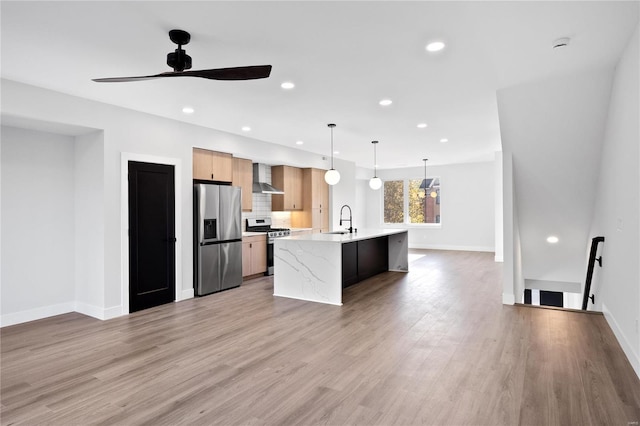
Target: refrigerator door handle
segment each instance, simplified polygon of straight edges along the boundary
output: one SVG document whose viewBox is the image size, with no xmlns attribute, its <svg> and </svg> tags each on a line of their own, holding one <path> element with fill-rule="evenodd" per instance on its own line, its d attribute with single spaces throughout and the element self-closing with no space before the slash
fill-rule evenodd
<svg viewBox="0 0 640 426">
<path fill-rule="evenodd" d="M 198 241 L 202 244 L 204 241 L 204 218 L 206 195 L 206 191 L 202 190 L 198 185 L 197 189 L 198 205 L 199 212 L 198 221 Z"/>
</svg>

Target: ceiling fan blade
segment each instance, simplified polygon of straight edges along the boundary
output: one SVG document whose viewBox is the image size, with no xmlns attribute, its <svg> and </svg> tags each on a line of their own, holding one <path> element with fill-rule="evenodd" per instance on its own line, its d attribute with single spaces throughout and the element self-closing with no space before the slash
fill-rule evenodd
<svg viewBox="0 0 640 426">
<path fill-rule="evenodd" d="M 159 74 L 147 76 L 127 77 L 102 78 L 92 79 L 92 81 L 97 82 L 125 82 L 138 81 L 155 79 L 168 76 L 172 76 L 175 74 L 183 74 L 181 73 L 167 72 Z"/>
<path fill-rule="evenodd" d="M 185 71 L 181 73 L 170 73 L 175 75 L 198 77 L 216 80 L 247 80 L 269 78 L 272 67 L 271 65 L 261 65 L 259 66 L 250 66 L 226 68 L 222 68 L 205 70 Z"/>
<path fill-rule="evenodd" d="M 103 78 L 93 79 L 94 82 L 126 82 L 148 80 L 166 77 L 197 77 L 218 80 L 243 80 L 260 79 L 269 77 L 272 67 L 271 65 L 261 65 L 259 66 L 251 66 L 213 69 L 177 72 L 167 72 L 154 75 L 131 77 L 125 77 Z"/>
</svg>

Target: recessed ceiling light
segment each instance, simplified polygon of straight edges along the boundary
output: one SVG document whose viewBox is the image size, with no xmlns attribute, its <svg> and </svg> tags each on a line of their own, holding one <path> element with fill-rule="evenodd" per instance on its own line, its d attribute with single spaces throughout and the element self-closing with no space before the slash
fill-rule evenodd
<svg viewBox="0 0 640 426">
<path fill-rule="evenodd" d="M 295 142 L 297 143 L 295 144 L 299 145 L 303 145 L 304 143 L 303 141 L 299 140 Z"/>
<path fill-rule="evenodd" d="M 243 131 L 247 132 L 251 131 L 251 127 L 247 126 L 244 126 L 240 129 Z"/>
<path fill-rule="evenodd" d="M 442 50 L 445 46 L 446 45 L 442 42 L 440 41 L 436 41 L 428 44 L 427 43 L 426 49 L 427 51 L 432 52 L 436 52 Z"/>
<path fill-rule="evenodd" d="M 419 128 L 426 128 L 428 125 L 425 123 L 420 123 L 416 126 Z"/>
<path fill-rule="evenodd" d="M 559 240 L 557 236 L 550 236 L 546 239 L 548 243 L 554 244 L 558 242 Z"/>
<path fill-rule="evenodd" d="M 286 89 L 293 89 L 295 86 L 295 84 L 291 82 L 284 82 L 281 84 L 281 88 Z"/>
<path fill-rule="evenodd" d="M 332 152 L 335 154 L 333 155 L 336 155 L 341 154 L 339 153 L 341 152 L 337 151 Z"/>
<path fill-rule="evenodd" d="M 388 106 L 392 104 L 392 100 L 388 99 L 382 99 L 384 100 L 380 100 L 379 103 L 382 106 Z"/>
<path fill-rule="evenodd" d="M 447 140 L 449 139 L 444 138 L 440 139 L 440 141 L 441 143 L 445 143 L 449 141 Z"/>
<path fill-rule="evenodd" d="M 184 108 L 183 106 L 182 112 L 186 114 L 191 114 L 195 112 L 194 108 L 189 106 L 185 106 Z"/>
</svg>

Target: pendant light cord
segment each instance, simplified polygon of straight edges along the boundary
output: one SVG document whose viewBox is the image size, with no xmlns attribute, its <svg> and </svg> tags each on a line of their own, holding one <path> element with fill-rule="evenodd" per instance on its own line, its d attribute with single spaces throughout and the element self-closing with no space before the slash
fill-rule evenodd
<svg viewBox="0 0 640 426">
<path fill-rule="evenodd" d="M 377 151 L 376 146 L 377 148 L 377 142 L 374 142 L 374 178 L 378 177 L 377 176 Z"/>
<path fill-rule="evenodd" d="M 331 170 L 335 169 L 334 168 L 334 163 L 333 159 L 334 153 L 333 134 L 333 128 L 337 126 L 336 125 L 331 123 L 327 125 L 330 129 L 331 141 Z"/>
<path fill-rule="evenodd" d="M 333 142 L 333 126 L 330 126 L 331 134 L 331 169 L 334 169 L 334 164 L 333 157 L 334 153 Z"/>
<path fill-rule="evenodd" d="M 427 159 L 423 159 L 424 163 L 424 197 L 426 201 L 426 199 L 427 191 L 427 179 L 426 166 L 426 162 L 429 160 Z M 426 202 L 425 200 L 425 204 Z"/>
</svg>

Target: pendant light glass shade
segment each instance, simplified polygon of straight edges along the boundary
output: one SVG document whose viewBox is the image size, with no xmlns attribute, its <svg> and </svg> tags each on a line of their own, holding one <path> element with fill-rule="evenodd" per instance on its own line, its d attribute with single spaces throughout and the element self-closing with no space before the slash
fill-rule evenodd
<svg viewBox="0 0 640 426">
<path fill-rule="evenodd" d="M 374 190 L 377 190 L 381 188 L 382 184 L 382 180 L 378 177 L 374 177 L 370 179 L 369 184 L 370 188 Z"/>
<path fill-rule="evenodd" d="M 330 185 L 334 185 L 338 183 L 340 180 L 340 175 L 338 171 L 334 169 L 329 169 L 325 174 L 325 182 Z"/>
<path fill-rule="evenodd" d="M 378 141 L 371 141 L 374 146 L 374 177 L 370 178 L 369 185 L 371 189 L 376 190 L 380 189 L 382 185 L 382 181 L 381 180 L 377 175 L 377 164 L 376 147 L 378 143 Z"/>
<path fill-rule="evenodd" d="M 331 131 L 331 168 L 325 174 L 325 182 L 330 185 L 336 185 L 340 180 L 340 173 L 334 169 L 333 164 L 333 128 L 337 126 L 334 124 L 327 124 Z"/>
</svg>

